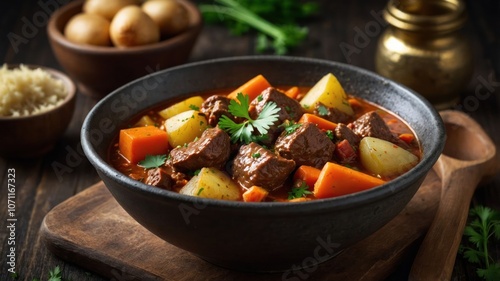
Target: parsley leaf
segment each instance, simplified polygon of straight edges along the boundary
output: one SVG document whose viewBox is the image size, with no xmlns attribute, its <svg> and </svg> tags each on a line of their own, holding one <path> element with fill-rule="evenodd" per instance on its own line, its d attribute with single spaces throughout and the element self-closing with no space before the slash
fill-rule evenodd
<svg viewBox="0 0 500 281">
<path fill-rule="evenodd" d="M 289 192 L 288 193 L 288 200 L 304 197 L 305 197 L 309 194 L 313 194 L 311 193 L 313 192 L 309 191 L 309 186 L 304 182 L 302 182 L 301 186 L 292 188 L 293 189 Z"/>
<path fill-rule="evenodd" d="M 157 168 L 161 166 L 165 163 L 167 156 L 165 155 L 147 155 L 144 160 L 140 161 L 138 164 L 146 169 L 155 168 Z"/>
<path fill-rule="evenodd" d="M 59 266 L 56 266 L 54 269 L 49 271 L 49 277 L 48 281 L 60 281 L 62 280 L 61 271 Z"/>
<path fill-rule="evenodd" d="M 307 37 L 308 29 L 297 24 L 300 18 L 305 18 L 315 13 L 320 7 L 315 3 L 299 3 L 298 1 L 282 0 L 262 0 L 258 1 L 254 0 L 213 0 L 214 4 L 203 4 L 198 6 L 207 22 L 224 22 L 234 34 L 243 34 L 251 30 L 257 31 L 257 37 L 256 48 L 257 52 L 263 52 L 269 48 L 274 50 L 275 54 L 282 55 L 286 54 L 290 48 L 298 45 Z"/>
<path fill-rule="evenodd" d="M 465 258 L 470 262 L 478 265 L 477 271 L 477 275 L 487 281 L 500 280 L 500 262 L 489 255 L 489 248 L 493 242 L 492 239 L 500 240 L 500 212 L 483 206 L 477 206 L 471 210 L 469 215 L 473 220 L 464 228 L 464 238 L 466 237 L 471 247 L 461 245 L 460 251 Z"/>
<path fill-rule="evenodd" d="M 325 105 L 321 104 L 320 103 L 317 107 L 318 114 L 321 116 L 327 116 L 329 114 L 329 110 L 328 109 Z"/>
<path fill-rule="evenodd" d="M 302 124 L 300 123 L 295 123 L 292 121 L 286 121 L 280 126 L 283 126 L 286 135 L 289 135 L 296 131 L 296 130 L 302 126 Z"/>
<path fill-rule="evenodd" d="M 281 109 L 274 102 L 270 102 L 264 105 L 263 109 L 255 120 L 252 119 L 249 114 L 249 96 L 238 92 L 237 99 L 239 101 L 231 100 L 228 108 L 230 113 L 236 117 L 240 117 L 246 119 L 241 123 L 237 123 L 235 122 L 225 115 L 220 118 L 218 123 L 219 127 L 229 133 L 232 141 L 235 142 L 239 141 L 247 144 L 255 140 L 255 136 L 252 135 L 255 129 L 262 135 L 266 135 L 270 127 L 274 122 L 278 120 L 278 113 Z"/>
<path fill-rule="evenodd" d="M 189 108 L 193 110 L 199 111 L 201 109 L 199 107 L 193 104 L 191 104 L 190 103 Z"/>
<path fill-rule="evenodd" d="M 333 131 L 332 130 L 328 130 L 325 132 L 328 138 L 333 141 L 335 140 L 335 135 Z"/>
</svg>

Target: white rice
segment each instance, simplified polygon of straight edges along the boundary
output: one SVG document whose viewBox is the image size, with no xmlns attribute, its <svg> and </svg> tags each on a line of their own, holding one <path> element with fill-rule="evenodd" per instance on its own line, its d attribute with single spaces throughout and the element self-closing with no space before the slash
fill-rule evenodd
<svg viewBox="0 0 500 281">
<path fill-rule="evenodd" d="M 26 116 L 44 112 L 49 110 L 57 106 L 62 103 L 67 95 L 67 91 L 62 81 L 56 79 L 49 73 L 39 68 L 35 69 L 31 69 L 21 64 L 19 68 L 13 69 L 8 69 L 5 63 L 0 70 L 0 116 L 9 117 Z"/>
</svg>

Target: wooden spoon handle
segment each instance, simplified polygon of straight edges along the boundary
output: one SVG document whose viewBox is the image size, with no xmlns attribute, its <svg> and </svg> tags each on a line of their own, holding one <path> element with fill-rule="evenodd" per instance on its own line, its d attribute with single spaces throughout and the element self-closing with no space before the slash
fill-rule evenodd
<svg viewBox="0 0 500 281">
<path fill-rule="evenodd" d="M 459 169 L 443 179 L 443 187 L 440 204 L 434 219 L 420 247 L 411 269 L 409 277 L 409 281 L 450 280 L 455 260 L 467 218 L 471 199 L 473 195 L 475 188 L 479 182 L 480 176 L 478 170 L 473 167 L 470 169 Z"/>
</svg>

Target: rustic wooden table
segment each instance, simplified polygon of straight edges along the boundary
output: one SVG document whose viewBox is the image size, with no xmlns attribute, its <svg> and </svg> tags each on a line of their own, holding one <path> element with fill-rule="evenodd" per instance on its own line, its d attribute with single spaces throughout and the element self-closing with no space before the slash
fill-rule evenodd
<svg viewBox="0 0 500 281">
<path fill-rule="evenodd" d="M 0 219 L 2 226 L 0 233 L 1 253 L 0 280 L 8 280 L 8 238 L 10 234 L 6 228 L 7 218 L 7 176 L 10 169 L 14 169 L 16 178 L 15 213 L 17 220 L 15 231 L 15 246 L 16 270 L 20 280 L 47 279 L 50 270 L 59 264 L 64 280 L 104 280 L 103 278 L 62 260 L 49 252 L 40 239 L 39 229 L 44 216 L 55 206 L 100 180 L 95 171 L 81 151 L 79 138 L 80 128 L 85 117 L 96 101 L 79 93 L 75 112 L 69 128 L 54 150 L 42 157 L 26 160 L 0 158 L 0 181 L 3 187 L 0 193 Z M 385 25 L 376 15 L 383 10 L 386 0 L 325 1 L 319 1 L 322 7 L 319 15 L 305 24 L 311 29 L 307 41 L 288 55 L 318 58 L 343 62 L 374 70 L 374 53 L 377 40 Z M 500 81 L 500 20 L 497 15 L 500 10 L 500 2 L 493 0 L 467 0 L 467 6 L 470 16 L 466 31 L 474 47 L 475 71 L 468 88 L 463 90 L 462 101 L 465 111 L 482 125 L 496 144 L 500 144 L 500 98 L 498 94 Z M 5 63 L 24 63 L 44 65 L 52 68 L 61 69 L 50 48 L 45 28 L 46 17 L 65 0 L 25 1 L 3 1 L 0 5 L 0 56 Z M 223 27 L 205 26 L 190 59 L 196 61 L 221 57 L 254 54 L 254 36 L 232 37 Z M 477 190 L 472 204 L 481 204 L 500 209 L 500 174 L 490 183 Z M 459 255 L 452 280 L 478 280 L 474 270 Z M 409 255 L 390 280 L 404 280 L 413 256 Z M 352 46 L 354 52 L 346 53 L 341 46 Z M 5 138 L 10 136 L 0 128 L 0 137 Z M 21 36 L 20 40 L 12 41 L 12 33 Z M 500 257 L 500 246 L 496 244 L 495 255 Z M 26 24 L 34 22 L 33 28 L 26 29 Z M 359 38 L 363 32 L 365 41 L 360 43 Z M 483 95 L 476 95 L 479 87 Z"/>
</svg>

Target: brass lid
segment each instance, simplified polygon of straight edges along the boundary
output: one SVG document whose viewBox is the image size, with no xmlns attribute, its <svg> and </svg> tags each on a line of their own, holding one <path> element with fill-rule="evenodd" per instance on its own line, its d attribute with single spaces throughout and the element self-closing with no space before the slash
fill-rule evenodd
<svg viewBox="0 0 500 281">
<path fill-rule="evenodd" d="M 389 0 L 386 8 L 384 11 L 384 17 L 389 24 L 400 29 L 410 31 L 423 31 L 448 32 L 456 30 L 462 27 L 466 20 L 465 5 L 462 0 Z"/>
</svg>

